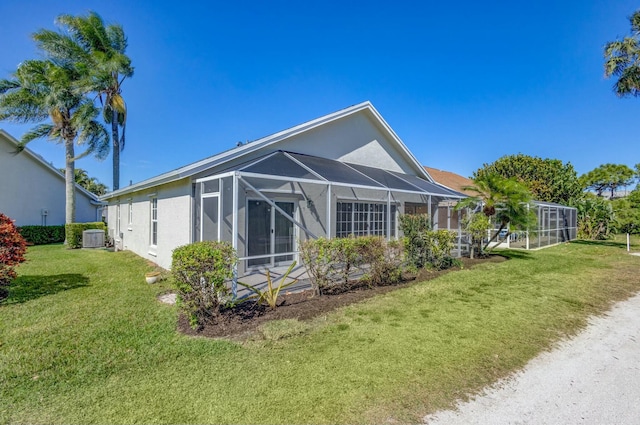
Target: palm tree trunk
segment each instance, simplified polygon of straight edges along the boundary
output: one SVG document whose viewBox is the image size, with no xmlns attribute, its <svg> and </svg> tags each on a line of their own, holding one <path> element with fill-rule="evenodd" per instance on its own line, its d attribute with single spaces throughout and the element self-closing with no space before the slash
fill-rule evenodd
<svg viewBox="0 0 640 425">
<path fill-rule="evenodd" d="M 507 223 L 501 223 L 501 225 L 499 229 L 498 230 L 485 245 L 483 249 L 483 250 L 487 250 L 488 246 L 496 239 L 502 230 L 506 227 Z"/>
<path fill-rule="evenodd" d="M 111 123 L 112 129 L 113 153 L 113 189 L 114 191 L 119 189 L 120 173 L 120 144 L 118 128 L 118 113 L 114 107 L 112 110 L 112 119 Z"/>
<path fill-rule="evenodd" d="M 67 138 L 65 141 L 65 194 L 66 198 L 65 209 L 65 223 L 68 224 L 75 222 L 75 174 L 74 167 L 75 169 L 74 156 L 74 138 Z"/>
</svg>

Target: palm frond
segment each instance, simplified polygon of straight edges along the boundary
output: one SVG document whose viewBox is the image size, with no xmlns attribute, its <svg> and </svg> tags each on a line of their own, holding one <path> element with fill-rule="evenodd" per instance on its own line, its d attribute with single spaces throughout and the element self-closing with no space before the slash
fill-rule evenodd
<svg viewBox="0 0 640 425">
<path fill-rule="evenodd" d="M 87 52 L 83 49 L 68 35 L 50 30 L 43 29 L 33 34 L 32 37 L 36 43 L 37 47 L 41 49 L 47 56 L 50 59 L 60 66 L 72 66 L 77 64 L 81 64 L 87 61 Z"/>
<path fill-rule="evenodd" d="M 34 140 L 45 137 L 51 138 L 53 128 L 55 127 L 50 124 L 41 124 L 34 127 L 25 133 L 22 137 L 19 146 L 20 147 L 24 148 L 25 145 Z"/>
<path fill-rule="evenodd" d="M 94 120 L 85 125 L 82 129 L 77 138 L 77 144 L 80 145 L 86 146 L 86 150 L 74 159 L 81 158 L 90 154 L 94 155 L 97 159 L 102 160 L 108 156 L 110 149 L 110 140 L 109 135 L 105 127 L 98 122 Z"/>
<path fill-rule="evenodd" d="M 6 93 L 7 91 L 14 90 L 20 88 L 20 84 L 19 81 L 11 79 L 4 79 L 0 80 L 0 94 Z"/>
</svg>

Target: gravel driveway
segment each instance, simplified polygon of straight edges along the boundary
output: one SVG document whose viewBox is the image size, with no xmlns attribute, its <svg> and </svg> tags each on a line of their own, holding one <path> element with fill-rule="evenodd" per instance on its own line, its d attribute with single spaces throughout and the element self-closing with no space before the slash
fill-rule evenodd
<svg viewBox="0 0 640 425">
<path fill-rule="evenodd" d="M 457 411 L 445 411 L 427 416 L 424 420 L 428 425 L 448 424 L 640 424 L 640 293 L 634 297 L 618 304 L 605 316 L 592 318 L 588 327 L 574 338 L 559 344 L 558 348 L 535 358 L 520 372 L 490 389 L 472 401 L 460 404 Z"/>
</svg>

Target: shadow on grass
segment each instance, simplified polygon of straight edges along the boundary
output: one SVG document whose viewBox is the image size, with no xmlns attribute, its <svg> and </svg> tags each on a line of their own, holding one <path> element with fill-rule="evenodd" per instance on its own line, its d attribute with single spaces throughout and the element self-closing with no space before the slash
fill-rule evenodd
<svg viewBox="0 0 640 425">
<path fill-rule="evenodd" d="M 607 240 L 591 241 L 593 240 L 575 240 L 570 242 L 572 244 L 592 246 L 601 246 L 614 247 L 621 248 L 626 250 L 626 242 L 619 242 Z"/>
<path fill-rule="evenodd" d="M 20 276 L 12 282 L 8 289 L 8 297 L 2 301 L 2 294 L 0 294 L 0 304 L 2 305 L 23 303 L 41 297 L 72 289 L 88 286 L 89 279 L 81 274 L 58 274 L 60 275 L 38 276 Z"/>
<path fill-rule="evenodd" d="M 533 258 L 530 252 L 522 250 L 501 250 L 497 252 L 491 252 L 490 256 L 491 255 L 501 256 L 508 259 L 513 259 L 532 260 Z"/>
</svg>

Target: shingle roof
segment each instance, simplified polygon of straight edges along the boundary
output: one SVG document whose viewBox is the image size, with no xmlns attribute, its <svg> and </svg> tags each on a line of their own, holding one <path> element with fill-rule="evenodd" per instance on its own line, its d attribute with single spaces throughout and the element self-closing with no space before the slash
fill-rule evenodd
<svg viewBox="0 0 640 425">
<path fill-rule="evenodd" d="M 425 166 L 424 168 L 435 181 L 435 182 L 459 192 L 469 194 L 469 192 L 464 190 L 463 187 L 473 185 L 473 181 L 470 179 L 449 171 L 440 170 L 435 168 L 427 167 Z"/>
</svg>

